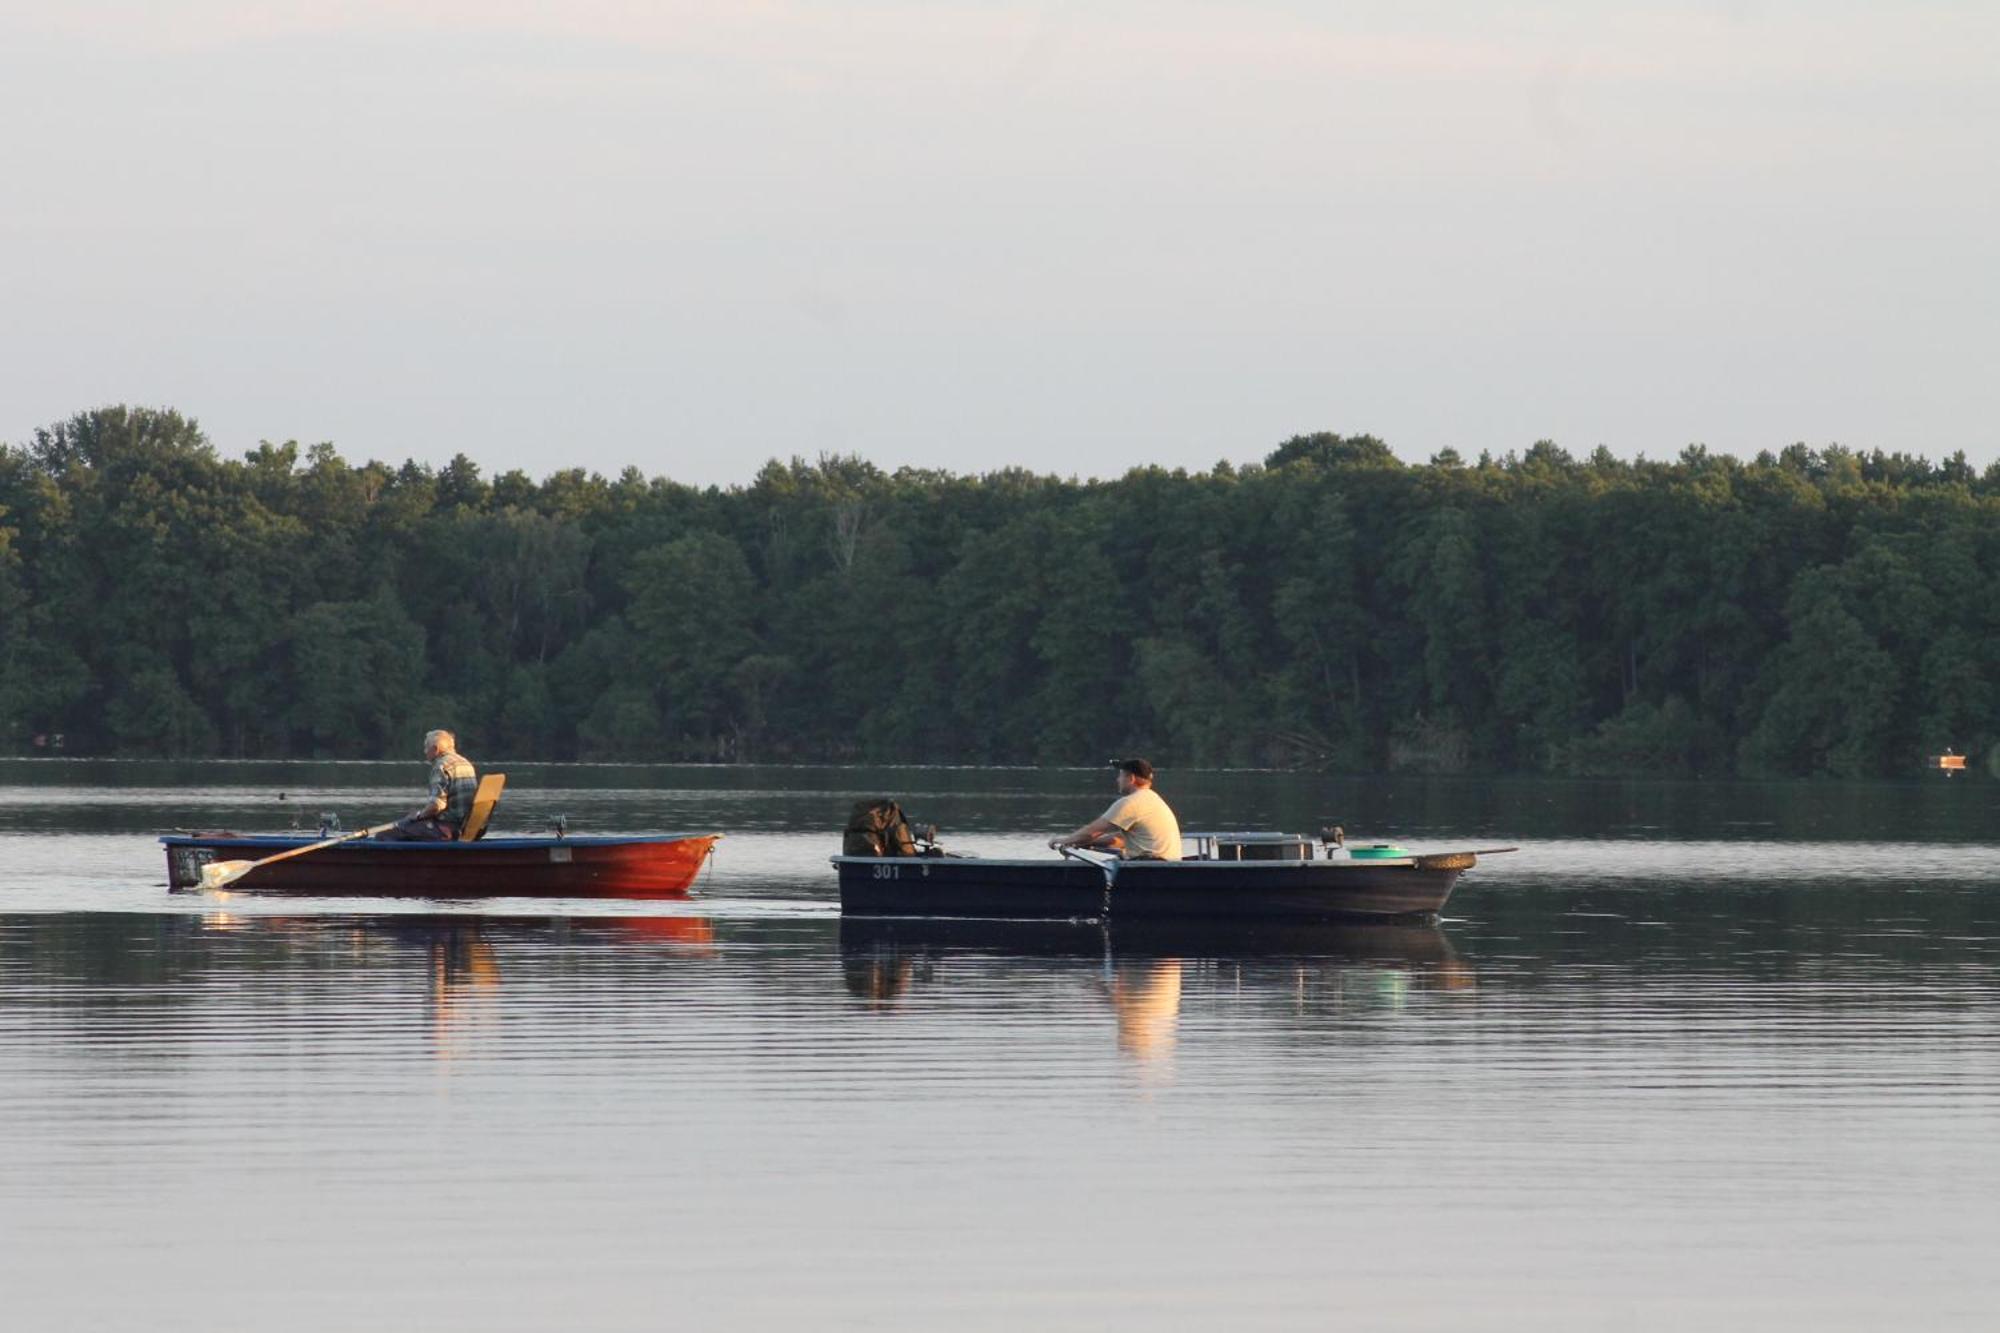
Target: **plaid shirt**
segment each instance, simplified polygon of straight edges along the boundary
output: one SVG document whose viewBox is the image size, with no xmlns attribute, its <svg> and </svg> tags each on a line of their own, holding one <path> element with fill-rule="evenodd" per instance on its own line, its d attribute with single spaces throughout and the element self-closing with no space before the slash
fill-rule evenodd
<svg viewBox="0 0 2000 1333">
<path fill-rule="evenodd" d="M 455 751 L 439 755 L 433 764 L 429 780 L 429 792 L 433 800 L 443 798 L 446 807 L 436 818 L 441 823 L 449 825 L 455 829 L 463 826 L 470 814 L 478 782 L 474 766 Z"/>
</svg>

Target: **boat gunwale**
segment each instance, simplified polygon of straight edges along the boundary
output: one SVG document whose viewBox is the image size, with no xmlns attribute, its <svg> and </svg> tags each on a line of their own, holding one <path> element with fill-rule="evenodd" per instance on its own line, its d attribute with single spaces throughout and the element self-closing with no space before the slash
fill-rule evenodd
<svg viewBox="0 0 2000 1333">
<path fill-rule="evenodd" d="M 1356 870 L 1418 866 L 1419 856 L 1357 860 L 1332 857 L 1315 860 L 1290 859 L 1280 860 L 1182 859 L 1177 861 L 1113 858 L 1100 862 L 1096 860 L 986 857 L 959 855 L 931 856 L 864 856 L 837 854 L 828 857 L 831 864 L 947 865 L 971 867 L 1010 867 L 1049 868 L 1063 863 L 1097 869 L 1116 867 L 1121 873 L 1128 868 L 1145 867 L 1148 872 L 1182 867 L 1207 869 L 1226 868 L 1233 873 L 1240 871 Z"/>
<path fill-rule="evenodd" d="M 354 850 L 460 854 L 482 850 L 530 850 L 560 847 L 584 847 L 597 848 L 658 845 L 701 840 L 719 841 L 726 835 L 716 832 L 629 835 L 589 835 L 530 837 L 483 837 L 472 842 L 357 839 L 339 845 L 342 850 Z M 232 848 L 269 848 L 274 851 L 326 841 L 339 835 L 258 834 L 254 835 L 188 834 L 158 834 L 158 842 L 164 846 L 224 846 Z"/>
</svg>

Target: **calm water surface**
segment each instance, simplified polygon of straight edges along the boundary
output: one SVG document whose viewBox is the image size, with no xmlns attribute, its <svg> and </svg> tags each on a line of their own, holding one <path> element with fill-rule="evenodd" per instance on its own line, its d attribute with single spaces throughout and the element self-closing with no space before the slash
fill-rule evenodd
<svg viewBox="0 0 2000 1333">
<path fill-rule="evenodd" d="M 422 765 L 148 765 L 0 762 L 0 1306 L 7 1329 L 869 1327 L 1558 1329 L 1989 1327 L 2000 1312 L 2000 925 L 1993 783 L 1827 786 L 1348 781 L 1259 773 L 1162 775 L 1189 826 L 1317 828 L 1326 821 L 1426 848 L 1521 843 L 1466 877 L 1441 927 L 1194 932 L 1070 923 L 842 923 L 827 857 L 852 799 L 893 793 L 958 849 L 1028 854 L 1109 799 L 1102 771 L 509 767 L 500 831 L 715 829 L 729 834 L 693 898 L 669 904 L 311 900 L 169 894 L 155 832 L 176 827 L 283 828 L 335 809 L 352 828 L 411 806 Z"/>
</svg>

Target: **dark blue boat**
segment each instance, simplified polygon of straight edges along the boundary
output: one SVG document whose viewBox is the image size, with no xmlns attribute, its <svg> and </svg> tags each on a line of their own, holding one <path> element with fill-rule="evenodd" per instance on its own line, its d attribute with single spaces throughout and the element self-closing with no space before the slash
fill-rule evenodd
<svg viewBox="0 0 2000 1333">
<path fill-rule="evenodd" d="M 1373 856 L 1352 853 L 1332 842 L 1315 858 L 1312 841 L 1300 835 L 1265 833 L 1191 833 L 1183 836 L 1196 852 L 1182 861 L 1125 860 L 1087 854 L 1021 858 L 956 856 L 933 849 L 915 856 L 834 856 L 844 914 L 1009 918 L 1189 918 L 1323 920 L 1436 918 L 1458 881 L 1483 852 L 1465 851 Z"/>
</svg>

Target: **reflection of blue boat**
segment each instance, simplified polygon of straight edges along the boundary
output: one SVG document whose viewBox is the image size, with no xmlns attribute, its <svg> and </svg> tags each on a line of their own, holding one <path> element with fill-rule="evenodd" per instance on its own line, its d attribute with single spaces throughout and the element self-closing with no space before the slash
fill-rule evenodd
<svg viewBox="0 0 2000 1333">
<path fill-rule="evenodd" d="M 1090 920 L 1013 920 L 848 916 L 840 922 L 840 946 L 845 956 L 875 953 L 923 954 L 970 953 L 1028 958 L 1053 957 L 1129 960 L 1168 958 L 1227 960 L 1312 960 L 1420 968 L 1460 964 L 1444 931 L 1435 922 L 1335 920 L 1320 922 L 1280 921 L 1217 922 L 1150 919 L 1109 924 Z"/>
<path fill-rule="evenodd" d="M 1177 863 L 1102 857 L 990 858 L 947 855 L 832 857 L 839 879 L 843 913 L 858 914 L 1016 918 L 1033 917 L 1098 917 L 1121 922 L 1140 917 L 1320 920 L 1436 917 L 1462 873 L 1476 864 L 1478 852 L 1465 851 L 1356 858 L 1330 846 L 1318 859 L 1308 838 L 1283 834 L 1187 834 L 1196 854 Z"/>
<path fill-rule="evenodd" d="M 1436 923 L 1403 921 L 1247 922 L 1147 920 L 1120 922 L 844 916 L 839 926 L 843 976 L 849 993 L 877 1008 L 894 1008 L 910 992 L 959 975 L 943 965 L 952 958 L 978 957 L 998 968 L 1078 967 L 1108 985 L 1107 996 L 1120 1013 L 1123 1046 L 1158 1036 L 1158 1023 L 1178 1012 L 1183 966 L 1212 977 L 1220 967 L 1241 987 L 1261 978 L 1289 996 L 1306 976 L 1323 992 L 1340 994 L 1344 1002 L 1399 1007 L 1416 991 L 1466 992 L 1476 986 L 1475 970 L 1457 955 Z"/>
</svg>

